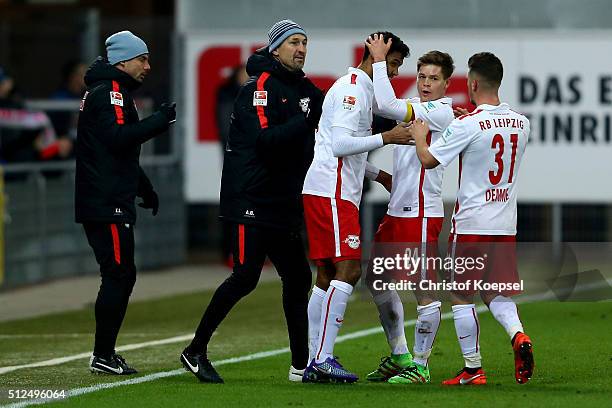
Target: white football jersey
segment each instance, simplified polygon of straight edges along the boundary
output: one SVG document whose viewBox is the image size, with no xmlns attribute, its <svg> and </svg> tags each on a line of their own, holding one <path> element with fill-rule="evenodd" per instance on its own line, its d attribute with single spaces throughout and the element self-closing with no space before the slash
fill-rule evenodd
<svg viewBox="0 0 612 408">
<path fill-rule="evenodd" d="M 395 217 L 444 217 L 443 203 L 441 195 L 443 174 L 444 170 L 442 166 L 426 170 L 421 164 L 416 153 L 416 147 L 412 145 L 395 145 L 393 153 L 393 179 L 391 195 L 387 213 Z M 430 132 L 427 138 L 430 145 L 438 140 L 443 132 L 453 120 L 452 100 L 446 97 L 437 100 L 421 103 L 419 98 L 412 98 L 407 101 L 411 104 L 413 114 L 411 119 L 420 118 L 429 124 Z"/>
<path fill-rule="evenodd" d="M 334 157 L 332 150 L 332 127 L 342 127 L 352 131 L 354 137 L 372 136 L 372 122 L 373 86 L 371 78 L 362 70 L 355 68 L 349 68 L 348 74 L 338 79 L 326 94 L 322 108 L 322 114 L 315 137 L 314 157 L 304 182 L 303 193 L 324 197 L 337 198 L 350 201 L 358 207 L 360 203 L 368 152 L 341 157 Z"/>
<path fill-rule="evenodd" d="M 459 234 L 488 235 L 516 235 L 517 199 L 516 182 L 522 158 L 526 148 L 530 131 L 530 123 L 526 117 L 511 110 L 506 102 L 496 106 L 482 104 L 471 113 L 455 119 L 438 140 L 430 146 L 429 151 L 443 166 L 447 166 L 455 157 L 459 156 L 459 186 L 453 219 L 451 232 Z"/>
</svg>

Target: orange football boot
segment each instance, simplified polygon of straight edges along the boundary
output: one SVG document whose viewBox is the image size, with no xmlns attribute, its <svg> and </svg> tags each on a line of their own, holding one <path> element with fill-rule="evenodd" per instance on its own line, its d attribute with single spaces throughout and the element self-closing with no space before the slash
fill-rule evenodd
<svg viewBox="0 0 612 408">
<path fill-rule="evenodd" d="M 487 381 L 486 380 L 486 376 L 482 368 L 478 369 L 476 373 L 472 374 L 468 373 L 465 369 L 460 370 L 454 378 L 448 379 L 443 381 L 441 385 L 485 385 Z"/>
<path fill-rule="evenodd" d="M 515 336 L 513 342 L 513 346 L 515 362 L 515 378 L 518 384 L 524 384 L 531 379 L 535 365 L 533 356 L 532 343 L 529 336 L 519 331 Z"/>
</svg>

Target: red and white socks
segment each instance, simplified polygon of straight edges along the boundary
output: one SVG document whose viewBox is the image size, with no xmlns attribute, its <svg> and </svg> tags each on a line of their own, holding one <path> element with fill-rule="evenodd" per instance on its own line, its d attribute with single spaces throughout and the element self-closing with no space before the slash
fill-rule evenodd
<svg viewBox="0 0 612 408">
<path fill-rule="evenodd" d="M 427 305 L 421 306 L 417 306 L 417 321 L 415 327 L 415 337 L 413 359 L 414 362 L 422 366 L 427 366 L 427 362 L 432 350 L 433 344 L 440 324 L 441 316 L 441 301 L 435 301 Z"/>
<path fill-rule="evenodd" d="M 472 368 L 477 368 L 482 366 L 480 353 L 479 340 L 479 332 L 480 326 L 474 304 L 468 304 L 466 305 L 456 305 L 452 306 L 455 328 L 460 347 L 465 361 L 465 367 Z"/>
<path fill-rule="evenodd" d="M 511 339 L 515 336 L 517 332 L 525 332 L 519 317 L 517 307 L 513 300 L 498 294 L 490 303 L 489 308 L 495 319 L 503 326 Z"/>
<path fill-rule="evenodd" d="M 312 291 L 307 308 L 308 314 L 308 321 L 309 327 L 308 331 L 309 335 L 309 362 L 313 360 L 317 351 L 321 321 L 321 316 L 323 301 L 326 294 L 326 291 L 314 285 Z"/>
<path fill-rule="evenodd" d="M 344 320 L 344 315 L 348 300 L 353 290 L 353 286 L 345 282 L 337 280 L 332 280 L 323 300 L 322 305 L 319 338 L 315 359 L 317 363 L 323 362 L 328 358 L 333 356 L 334 345 L 340 328 Z"/>
<path fill-rule="evenodd" d="M 380 321 L 383 328 L 392 354 L 396 355 L 400 355 L 408 353 L 408 349 L 404 329 L 404 311 L 402 302 L 397 292 L 393 291 L 385 291 L 373 293 L 373 299 L 378 309 Z"/>
</svg>

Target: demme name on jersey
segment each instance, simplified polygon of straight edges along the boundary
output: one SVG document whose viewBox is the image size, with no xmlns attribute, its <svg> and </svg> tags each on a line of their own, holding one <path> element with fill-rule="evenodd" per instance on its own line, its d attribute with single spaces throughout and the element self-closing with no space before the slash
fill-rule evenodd
<svg viewBox="0 0 612 408">
<path fill-rule="evenodd" d="M 485 194 L 485 202 L 505 202 L 509 201 L 509 188 L 494 188 L 486 191 Z"/>
</svg>

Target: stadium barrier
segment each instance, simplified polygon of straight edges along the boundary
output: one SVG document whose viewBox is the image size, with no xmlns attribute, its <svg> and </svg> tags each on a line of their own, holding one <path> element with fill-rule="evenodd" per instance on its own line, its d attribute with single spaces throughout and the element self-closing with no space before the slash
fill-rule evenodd
<svg viewBox="0 0 612 408">
<path fill-rule="evenodd" d="M 0 290 L 41 282 L 56 278 L 92 274 L 97 274 L 99 269 L 82 227 L 74 222 L 74 182 L 75 164 L 73 160 L 47 162 L 6 164 L 2 170 L 4 174 L 0 179 L 0 230 Z M 151 180 L 160 198 L 160 211 L 155 218 L 150 212 L 139 209 L 135 239 L 136 250 L 135 259 L 138 270 L 151 269 L 183 263 L 186 258 L 186 218 L 182 187 L 183 172 L 180 160 L 176 155 L 153 156 L 152 142 L 142 146 L 141 165 Z M 50 111 L 77 111 L 78 101 L 31 100 L 27 102 L 28 109 Z M 147 116 L 152 106 L 151 100 L 144 100 L 139 103 L 141 115 Z"/>
<path fill-rule="evenodd" d="M 74 161 L 69 162 L 13 164 L 5 166 L 5 175 L 9 180 L 5 183 L 6 209 L 4 220 L 5 258 L 3 263 L 5 274 L 0 289 L 10 288 L 39 282 L 55 278 L 98 273 L 98 268 L 82 227 L 74 222 Z M 182 195 L 182 170 L 179 162 L 171 157 L 151 157 L 142 159 L 141 163 L 155 187 L 161 202 L 159 214 L 154 218 L 149 211 L 139 210 L 136 232 L 136 265 L 141 270 L 179 264 L 185 260 L 186 252 L 185 213 Z"/>
<path fill-rule="evenodd" d="M 4 175 L 3 168 L 4 167 L 0 166 L 0 226 L 4 226 L 4 202 L 5 204 L 4 195 Z M 4 279 L 4 228 L 0 228 L 0 287 L 3 285 Z"/>
</svg>

